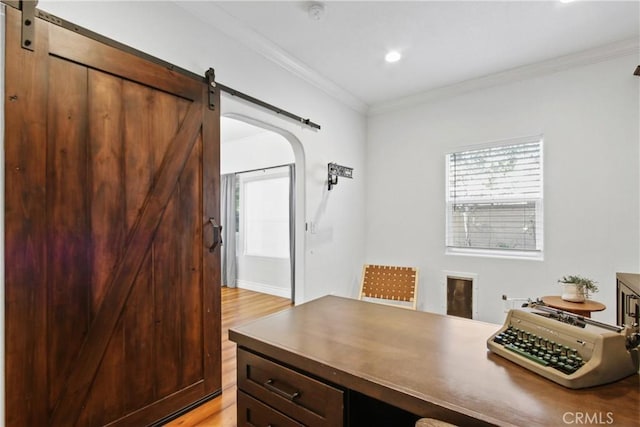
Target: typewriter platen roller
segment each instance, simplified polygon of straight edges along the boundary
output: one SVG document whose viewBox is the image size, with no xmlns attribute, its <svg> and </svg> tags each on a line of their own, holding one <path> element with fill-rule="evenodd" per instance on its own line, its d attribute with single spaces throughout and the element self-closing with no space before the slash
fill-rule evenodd
<svg viewBox="0 0 640 427">
<path fill-rule="evenodd" d="M 491 351 L 550 380 L 569 388 L 576 389 L 600 385 L 613 382 L 638 372 L 638 354 L 637 343 L 633 340 L 629 329 L 600 323 L 570 313 L 542 307 L 509 310 L 504 326 L 487 340 L 487 347 Z"/>
</svg>

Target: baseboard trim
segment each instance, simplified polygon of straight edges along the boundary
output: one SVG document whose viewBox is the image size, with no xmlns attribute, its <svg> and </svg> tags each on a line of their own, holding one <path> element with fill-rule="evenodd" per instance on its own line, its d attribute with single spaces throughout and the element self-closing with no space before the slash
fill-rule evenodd
<svg viewBox="0 0 640 427">
<path fill-rule="evenodd" d="M 291 298 L 291 289 L 278 287 L 272 285 L 238 279 L 236 282 L 238 288 L 244 289 L 267 294 L 281 297 L 286 298 Z"/>
</svg>

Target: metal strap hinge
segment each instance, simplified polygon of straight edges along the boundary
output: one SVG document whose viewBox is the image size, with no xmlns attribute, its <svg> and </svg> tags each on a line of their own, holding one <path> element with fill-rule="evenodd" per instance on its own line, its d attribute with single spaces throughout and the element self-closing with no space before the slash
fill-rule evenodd
<svg viewBox="0 0 640 427">
<path fill-rule="evenodd" d="M 209 110 L 215 110 L 215 91 L 216 87 L 215 78 L 215 72 L 213 68 L 210 68 L 206 71 L 205 76 L 207 81 L 208 91 L 209 97 L 208 95 Z"/>
<path fill-rule="evenodd" d="M 36 7 L 39 0 L 0 0 L 1 3 L 21 11 L 21 44 L 22 48 L 32 51 L 34 50 L 35 33 L 35 23 Z"/>
<path fill-rule="evenodd" d="M 36 8 L 39 0 L 20 0 L 18 1 L 4 1 L 2 2 L 21 11 L 21 47 L 28 50 L 33 51 L 35 43 L 35 30 Z"/>
</svg>

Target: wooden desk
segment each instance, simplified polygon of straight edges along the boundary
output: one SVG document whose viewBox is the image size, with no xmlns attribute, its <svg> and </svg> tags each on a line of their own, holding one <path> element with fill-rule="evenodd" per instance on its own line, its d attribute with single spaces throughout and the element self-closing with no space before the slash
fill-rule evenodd
<svg viewBox="0 0 640 427">
<path fill-rule="evenodd" d="M 605 305 L 599 302 L 591 300 L 587 300 L 581 303 L 571 302 L 563 300 L 560 296 L 544 296 L 540 299 L 548 306 L 590 318 L 592 312 L 602 311 L 606 309 Z"/>
<path fill-rule="evenodd" d="M 640 400 L 640 375 L 634 375 L 609 385 L 571 391 L 486 350 L 486 341 L 500 326 L 461 318 L 418 312 L 332 296 L 327 296 L 230 330 L 230 339 L 238 344 L 238 352 L 248 351 L 346 391 L 345 411 L 349 416 L 344 425 L 362 425 L 357 410 L 349 407 L 355 401 L 348 396 L 373 398 L 421 417 L 432 417 L 460 425 L 545 426 L 575 423 L 575 414 L 601 414 L 604 420 L 610 413 L 615 425 L 637 425 Z M 393 423 L 394 427 L 411 424 Z M 369 410 L 377 405 L 368 405 Z"/>
</svg>

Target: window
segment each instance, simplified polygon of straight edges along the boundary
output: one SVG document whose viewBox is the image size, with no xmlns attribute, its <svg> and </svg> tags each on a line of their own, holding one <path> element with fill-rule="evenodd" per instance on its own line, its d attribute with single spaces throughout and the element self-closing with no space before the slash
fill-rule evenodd
<svg viewBox="0 0 640 427">
<path fill-rule="evenodd" d="M 455 153 L 447 154 L 447 178 L 446 201 L 447 212 L 446 239 L 447 253 L 460 253 L 541 258 L 543 246 L 542 136 L 537 136 Z"/>
<path fill-rule="evenodd" d="M 244 202 L 242 210 L 244 218 L 244 246 L 246 255 L 282 258 L 289 258 L 289 175 L 276 174 L 261 178 L 248 179 L 244 181 Z"/>
</svg>

